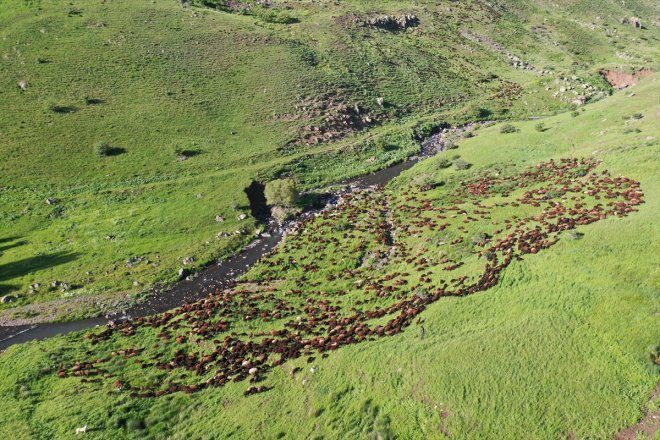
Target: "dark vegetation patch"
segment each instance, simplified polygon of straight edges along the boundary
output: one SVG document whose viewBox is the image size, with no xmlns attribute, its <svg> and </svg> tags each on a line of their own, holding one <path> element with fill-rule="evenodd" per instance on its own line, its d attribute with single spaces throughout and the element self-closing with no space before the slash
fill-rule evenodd
<svg viewBox="0 0 660 440">
<path fill-rule="evenodd" d="M 126 149 L 122 147 L 113 146 L 106 142 L 99 142 L 94 146 L 94 150 L 97 155 L 101 157 L 106 157 L 117 156 L 126 153 Z"/>
</svg>

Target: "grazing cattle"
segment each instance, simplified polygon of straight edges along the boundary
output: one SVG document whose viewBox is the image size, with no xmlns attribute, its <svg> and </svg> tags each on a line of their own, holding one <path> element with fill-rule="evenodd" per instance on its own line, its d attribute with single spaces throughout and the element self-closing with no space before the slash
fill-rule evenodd
<svg viewBox="0 0 660 440">
<path fill-rule="evenodd" d="M 610 217 L 630 215 L 645 200 L 638 181 L 593 172 L 598 164 L 596 160 L 571 158 L 542 163 L 520 173 L 507 176 L 503 173 L 478 175 L 456 187 L 455 191 L 432 198 L 433 191 L 426 193 L 424 201 L 410 190 L 397 193 L 395 189 L 379 192 L 367 189 L 345 194 L 336 207 L 304 219 L 277 249 L 268 254 L 242 279 L 228 284 L 202 300 L 184 305 L 172 311 L 127 322 L 112 322 L 103 330 L 86 336 L 95 347 L 112 337 L 127 343 L 138 333 L 143 339 L 154 335 L 154 356 L 146 360 L 142 350 L 131 347 L 114 351 L 111 355 L 58 368 L 58 378 L 98 376 L 109 379 L 113 376 L 100 367 L 111 359 L 163 370 L 166 380 L 143 387 L 131 386 L 125 378 L 115 379 L 114 388 L 130 390 L 136 397 L 153 398 L 177 392 L 192 393 L 211 387 L 221 387 L 232 381 L 260 382 L 275 367 L 305 355 L 310 363 L 314 353 L 326 354 L 347 345 L 398 334 L 418 319 L 421 340 L 427 332 L 419 317 L 429 304 L 446 296 L 464 296 L 495 287 L 503 270 L 515 259 L 544 250 L 557 242 L 563 232 Z M 245 396 L 268 391 L 268 386 L 247 387 Z M 488 240 L 469 240 L 476 232 Z"/>
</svg>

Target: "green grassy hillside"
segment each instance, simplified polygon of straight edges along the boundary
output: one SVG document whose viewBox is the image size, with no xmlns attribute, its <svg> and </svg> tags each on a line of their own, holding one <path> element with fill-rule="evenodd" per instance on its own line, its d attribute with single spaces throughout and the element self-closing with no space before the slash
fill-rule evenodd
<svg viewBox="0 0 660 440">
<path fill-rule="evenodd" d="M 658 57 L 658 28 L 651 23 L 658 11 L 653 2 L 598 2 L 598 17 L 586 2 L 382 2 L 350 1 L 333 4 L 304 1 L 276 2 L 268 9 L 247 1 L 216 9 L 221 2 L 195 2 L 189 7 L 175 0 L 90 2 L 28 1 L 0 0 L 0 241 L 0 294 L 18 295 L 18 301 L 0 305 L 9 319 L 55 310 L 53 301 L 66 301 L 68 313 L 44 313 L 43 319 L 67 319 L 99 310 L 100 304 L 137 293 L 157 281 L 174 281 L 185 257 L 194 257 L 194 268 L 235 251 L 249 241 L 256 226 L 253 218 L 237 219 L 249 210 L 243 189 L 254 179 L 265 180 L 292 173 L 307 189 L 373 170 L 415 153 L 420 148 L 416 135 L 441 122 L 459 123 L 479 119 L 503 119 L 550 113 L 568 108 L 578 95 L 595 101 L 611 92 L 597 73 L 600 68 L 653 67 Z M 414 15 L 418 21 L 401 30 L 368 25 L 369 19 L 382 16 Z M 621 24 L 621 17 L 641 16 L 645 29 Z M 42 310 L 19 309 L 26 304 L 47 302 Z M 238 230 L 245 234 L 219 239 L 217 234 Z M 104 142 L 112 154 L 100 157 L 97 149 Z M 96 298 L 71 304 L 72 298 Z M 142 263 L 126 265 L 140 256 Z M 60 200 L 47 205 L 47 198 Z"/>
<path fill-rule="evenodd" d="M 2 435 L 23 438 L 66 438 L 86 424 L 89 438 L 540 438 L 608 438 L 641 418 L 644 408 L 657 409 L 658 399 L 648 400 L 658 381 L 658 366 L 649 360 L 658 342 L 658 224 L 660 187 L 657 182 L 660 129 L 657 78 L 649 78 L 634 89 L 620 92 L 577 113 L 564 113 L 537 121 L 515 122 L 515 132 L 503 133 L 504 123 L 481 129 L 454 149 L 417 164 L 380 193 L 360 193 L 341 207 L 307 223 L 298 235 L 290 236 L 273 255 L 252 269 L 234 290 L 190 308 L 88 336 L 77 334 L 12 347 L 0 356 L 0 396 L 3 402 Z M 276 350 L 285 361 L 277 365 L 278 356 L 252 357 L 262 340 L 286 341 L 300 337 L 314 343 L 299 353 Z M 559 205 L 567 208 L 564 218 L 592 218 L 572 230 L 566 229 L 535 242 L 533 230 L 543 231 Z M 473 295 L 455 297 L 450 292 L 467 293 L 486 268 L 508 261 L 493 287 L 479 287 Z M 374 330 L 362 341 L 345 339 L 345 329 L 356 321 Z M 507 260 L 507 250 L 486 250 L 510 234 L 521 239 Z M 213 368 L 194 370 L 201 358 L 224 345 L 221 358 L 208 362 Z M 238 362 L 227 384 L 221 384 L 223 362 Z M 245 369 L 255 366 L 261 382 L 250 384 Z M 243 397 L 251 386 L 266 386 L 265 392 Z M 320 349 L 325 335 L 338 349 Z M 209 388 L 189 388 L 209 380 Z M 384 310 L 383 315 L 369 316 L 367 311 Z M 528 232 L 532 248 L 523 246 Z M 149 394 L 163 389 L 160 398 Z M 242 365 L 238 355 L 251 361 Z"/>
</svg>

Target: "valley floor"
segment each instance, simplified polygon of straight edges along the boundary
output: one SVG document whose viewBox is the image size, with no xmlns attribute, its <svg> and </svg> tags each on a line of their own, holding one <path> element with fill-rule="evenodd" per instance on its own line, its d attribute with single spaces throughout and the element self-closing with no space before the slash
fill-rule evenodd
<svg viewBox="0 0 660 440">
<path fill-rule="evenodd" d="M 0 436 L 15 438 L 68 438 L 85 425 L 88 438 L 500 438 L 505 439 L 610 438 L 658 410 L 658 361 L 659 247 L 660 184 L 657 179 L 660 150 L 659 80 L 650 76 L 637 86 L 576 112 L 512 124 L 516 130 L 502 130 L 502 124 L 479 129 L 477 135 L 403 173 L 382 191 L 360 193 L 310 222 L 246 274 L 237 286 L 179 310 L 123 325 L 15 346 L 0 354 L 0 398 L 3 402 Z M 494 277 L 486 276 L 505 261 L 506 265 Z"/>
</svg>

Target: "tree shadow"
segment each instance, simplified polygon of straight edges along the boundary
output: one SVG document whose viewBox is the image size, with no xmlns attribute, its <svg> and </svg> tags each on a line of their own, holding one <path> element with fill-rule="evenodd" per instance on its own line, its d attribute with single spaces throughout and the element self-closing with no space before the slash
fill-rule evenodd
<svg viewBox="0 0 660 440">
<path fill-rule="evenodd" d="M 189 158 L 197 156 L 203 153 L 203 150 L 197 149 L 187 149 L 185 150 L 181 150 L 179 155 Z"/>
<path fill-rule="evenodd" d="M 52 105 L 51 107 L 50 105 L 50 110 L 55 113 L 61 114 L 65 114 L 72 113 L 76 112 L 78 109 L 77 107 L 69 105 Z"/>
<path fill-rule="evenodd" d="M 104 155 L 107 156 L 117 156 L 126 153 L 126 149 L 121 147 L 109 147 L 106 151 Z"/>
<path fill-rule="evenodd" d="M 0 243 L 3 243 L 20 239 L 23 237 L 19 236 L 12 236 L 10 237 L 0 238 Z"/>
<path fill-rule="evenodd" d="M 60 252 L 54 254 L 31 257 L 5 264 L 0 266 L 0 281 L 4 281 L 29 274 L 73 261 L 79 257 L 77 253 Z"/>
<path fill-rule="evenodd" d="M 252 181 L 251 185 L 244 189 L 250 203 L 250 209 L 253 217 L 262 223 L 267 223 L 271 215 L 271 210 L 268 204 L 264 193 L 265 189 L 265 185 L 262 182 Z"/>
<path fill-rule="evenodd" d="M 86 97 L 85 99 L 85 103 L 88 105 L 97 105 L 104 104 L 105 102 L 105 100 L 100 98 Z"/>
<path fill-rule="evenodd" d="M 19 286 L 17 285 L 4 285 L 0 284 L 0 296 L 3 296 L 8 294 L 14 291 L 19 290 Z"/>
<path fill-rule="evenodd" d="M 28 243 L 26 240 L 19 240 L 21 241 L 17 241 L 14 243 L 2 246 L 0 246 L 0 253 L 9 249 L 11 249 L 17 247 L 22 246 Z M 0 242 L 1 244 L 1 240 Z"/>
</svg>

